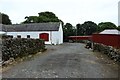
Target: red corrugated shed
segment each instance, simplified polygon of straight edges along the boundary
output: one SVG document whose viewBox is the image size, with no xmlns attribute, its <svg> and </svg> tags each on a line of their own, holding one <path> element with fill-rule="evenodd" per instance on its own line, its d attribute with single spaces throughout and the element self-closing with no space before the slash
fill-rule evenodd
<svg viewBox="0 0 120 80">
<path fill-rule="evenodd" d="M 92 37 L 92 41 L 97 43 L 101 43 L 105 45 L 112 46 L 118 48 L 120 48 L 120 35 L 118 34 L 119 35 L 113 34 L 93 34 Z"/>
</svg>

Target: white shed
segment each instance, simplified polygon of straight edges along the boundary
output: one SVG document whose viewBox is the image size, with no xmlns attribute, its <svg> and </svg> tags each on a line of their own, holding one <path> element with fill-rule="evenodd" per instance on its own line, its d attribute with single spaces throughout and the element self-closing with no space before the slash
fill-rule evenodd
<svg viewBox="0 0 120 80">
<path fill-rule="evenodd" d="M 45 44 L 56 44 L 54 45 L 58 44 L 62 44 L 63 42 L 63 33 L 62 24 L 59 22 L 51 22 L 47 23 L 37 23 L 23 24 L 6 25 L 3 26 L 4 29 L 7 35 L 13 36 L 13 38 L 30 38 L 39 39 L 43 39 L 45 40 Z"/>
</svg>

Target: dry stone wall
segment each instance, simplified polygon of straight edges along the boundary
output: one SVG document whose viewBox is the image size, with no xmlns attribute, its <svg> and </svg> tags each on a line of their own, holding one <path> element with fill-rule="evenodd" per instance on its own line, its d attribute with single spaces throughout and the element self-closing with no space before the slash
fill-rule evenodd
<svg viewBox="0 0 120 80">
<path fill-rule="evenodd" d="M 94 43 L 93 47 L 93 51 L 97 51 L 103 53 L 107 55 L 112 59 L 116 61 L 120 62 L 120 49 L 115 48 L 111 46 L 107 46 L 102 44 L 96 43 Z"/>
<path fill-rule="evenodd" d="M 8 60 L 12 58 L 13 59 L 15 59 L 19 57 L 21 58 L 22 57 L 27 56 L 31 54 L 35 54 L 35 53 L 44 51 L 45 49 L 45 44 L 43 40 L 37 39 L 29 39 L 19 38 L 21 39 L 15 38 L 17 39 L 4 39 L 2 42 L 2 62 L 8 61 Z"/>
</svg>

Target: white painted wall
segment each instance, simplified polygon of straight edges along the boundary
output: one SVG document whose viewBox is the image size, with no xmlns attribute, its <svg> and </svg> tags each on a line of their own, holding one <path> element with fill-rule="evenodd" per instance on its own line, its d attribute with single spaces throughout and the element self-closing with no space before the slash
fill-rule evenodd
<svg viewBox="0 0 120 80">
<path fill-rule="evenodd" d="M 63 31 L 62 26 L 60 23 L 59 31 L 37 31 L 23 32 L 7 32 L 7 35 L 11 35 L 14 37 L 12 38 L 17 38 L 17 35 L 21 35 L 21 38 L 27 38 L 27 35 L 30 35 L 30 38 L 39 39 L 39 34 L 44 33 L 48 33 L 49 35 L 49 41 L 45 41 L 45 44 L 56 44 L 54 45 L 58 44 L 62 44 L 63 42 Z"/>
<path fill-rule="evenodd" d="M 56 44 L 54 45 L 58 44 L 62 44 L 63 42 L 63 32 L 62 25 L 60 23 L 59 31 L 52 31 L 52 43 Z"/>
<path fill-rule="evenodd" d="M 0 34 L 5 34 L 7 32 L 0 31 Z"/>
<path fill-rule="evenodd" d="M 12 35 L 14 37 L 12 38 L 17 38 L 17 35 L 21 35 L 21 38 L 27 38 L 27 35 L 30 35 L 30 38 L 39 39 L 39 34 L 44 33 L 48 33 L 50 36 L 50 31 L 38 31 L 34 32 L 36 31 L 32 31 L 30 32 L 7 32 L 7 35 Z M 45 44 L 51 44 L 50 37 L 49 35 L 49 41 L 45 41 Z"/>
<path fill-rule="evenodd" d="M 49 35 L 49 41 L 45 41 L 45 44 L 56 44 L 54 45 L 59 44 L 63 43 L 62 42 L 61 39 L 62 41 L 61 36 L 63 35 L 59 34 L 62 32 L 58 31 L 45 31 L 39 32 L 40 31 L 36 32 L 7 32 L 7 35 L 12 35 L 14 37 L 12 38 L 17 38 L 17 35 L 21 35 L 21 38 L 27 38 L 27 35 L 30 35 L 30 38 L 39 39 L 39 34 L 44 33 L 48 33 Z"/>
<path fill-rule="evenodd" d="M 59 34 L 60 38 L 59 36 L 60 42 L 59 44 L 61 44 L 63 43 L 63 31 L 62 24 L 61 22 L 59 30 Z"/>
</svg>

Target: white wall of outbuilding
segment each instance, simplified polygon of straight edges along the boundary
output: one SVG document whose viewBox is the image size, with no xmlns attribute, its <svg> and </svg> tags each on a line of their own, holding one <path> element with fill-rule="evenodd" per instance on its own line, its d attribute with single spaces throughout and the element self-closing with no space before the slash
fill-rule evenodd
<svg viewBox="0 0 120 80">
<path fill-rule="evenodd" d="M 45 41 L 45 44 L 56 44 L 54 45 L 58 44 L 62 44 L 63 42 L 63 33 L 62 26 L 60 23 L 59 31 L 34 31 L 20 32 L 7 32 L 7 35 L 10 35 L 14 37 L 12 38 L 17 38 L 18 35 L 21 35 L 21 38 L 27 38 L 27 35 L 30 35 L 30 38 L 39 39 L 39 35 L 43 33 L 48 33 L 49 35 L 49 41 Z"/>
</svg>

